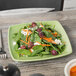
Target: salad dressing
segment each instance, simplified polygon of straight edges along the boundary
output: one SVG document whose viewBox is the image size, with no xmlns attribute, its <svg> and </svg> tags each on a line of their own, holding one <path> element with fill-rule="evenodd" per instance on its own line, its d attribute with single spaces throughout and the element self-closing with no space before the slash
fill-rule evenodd
<svg viewBox="0 0 76 76">
<path fill-rule="evenodd" d="M 73 66 L 70 70 L 70 76 L 76 76 L 76 66 Z"/>
</svg>

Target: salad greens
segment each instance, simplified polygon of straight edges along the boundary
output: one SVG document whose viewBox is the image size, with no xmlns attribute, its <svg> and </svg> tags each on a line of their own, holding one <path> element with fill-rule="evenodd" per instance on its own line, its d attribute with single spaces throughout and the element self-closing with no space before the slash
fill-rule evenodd
<svg viewBox="0 0 76 76">
<path fill-rule="evenodd" d="M 39 56 L 48 55 L 56 55 L 60 54 L 64 51 L 65 45 L 63 41 L 61 40 L 62 38 L 61 34 L 60 34 L 53 28 L 55 28 L 55 24 L 54 26 L 46 25 L 48 24 L 44 25 L 41 23 L 39 24 L 38 22 L 38 24 L 34 22 L 32 22 L 32 24 L 25 26 L 24 27 L 20 29 L 18 33 L 14 33 L 12 38 L 14 39 L 13 46 L 15 51 L 19 56 L 20 57 L 25 56 L 29 57 L 27 56 L 37 56 L 41 55 Z"/>
</svg>

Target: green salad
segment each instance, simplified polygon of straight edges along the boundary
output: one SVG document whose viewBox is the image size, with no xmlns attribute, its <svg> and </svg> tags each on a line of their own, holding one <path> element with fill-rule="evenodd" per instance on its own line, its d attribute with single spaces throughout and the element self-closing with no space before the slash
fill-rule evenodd
<svg viewBox="0 0 76 76">
<path fill-rule="evenodd" d="M 14 49 L 14 50 L 17 54 L 19 57 L 26 56 L 28 57 L 31 56 L 29 57 L 36 56 L 51 55 L 55 55 L 53 56 L 60 54 L 64 51 L 65 45 L 66 44 L 62 41 L 62 37 L 60 33 L 59 35 L 59 31 L 58 33 L 54 28 L 55 28 L 55 25 L 52 26 L 47 24 L 45 25 L 41 24 L 43 23 L 37 23 L 33 22 L 29 25 L 27 25 L 20 29 L 19 30 L 17 33 L 14 33 L 12 39 L 13 37 L 13 44 L 12 42 Z"/>
</svg>

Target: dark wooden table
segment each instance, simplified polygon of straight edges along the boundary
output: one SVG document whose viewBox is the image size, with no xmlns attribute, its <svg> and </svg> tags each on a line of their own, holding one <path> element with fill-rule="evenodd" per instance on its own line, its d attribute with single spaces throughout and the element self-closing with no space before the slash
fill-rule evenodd
<svg viewBox="0 0 76 76">
<path fill-rule="evenodd" d="M 3 41 L 4 49 L 7 53 L 8 57 L 9 58 L 5 60 L 1 59 L 3 60 L 0 59 L 0 64 L 4 65 L 4 66 L 8 64 L 8 63 L 12 63 L 15 64 L 20 68 L 21 72 L 21 76 L 29 76 L 30 74 L 37 73 L 41 73 L 45 75 L 46 76 L 64 76 L 64 68 L 66 63 L 70 60 L 76 58 L 76 11 L 64 11 L 60 12 L 55 12 L 36 14 L 20 14 L 16 15 L 18 14 L 14 15 L 13 14 L 11 15 L 1 15 L 0 13 L 0 29 L 2 29 Z M 64 57 L 51 60 L 42 61 L 36 62 L 24 62 L 26 63 L 20 62 L 16 62 L 12 60 L 10 54 L 9 55 L 8 42 L 8 30 L 9 26 L 16 24 L 19 24 L 27 22 L 38 21 L 50 21 L 52 20 L 56 20 L 60 21 L 60 22 L 66 31 L 68 35 L 72 45 L 73 51 L 73 53 L 71 55 Z"/>
</svg>

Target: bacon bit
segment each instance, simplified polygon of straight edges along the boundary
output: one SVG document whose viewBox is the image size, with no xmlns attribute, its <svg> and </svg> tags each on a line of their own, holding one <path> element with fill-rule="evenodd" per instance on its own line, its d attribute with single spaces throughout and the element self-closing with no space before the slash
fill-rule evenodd
<svg viewBox="0 0 76 76">
<path fill-rule="evenodd" d="M 22 40 L 19 40 L 22 42 L 26 44 L 28 44 L 28 43 Z"/>
</svg>

